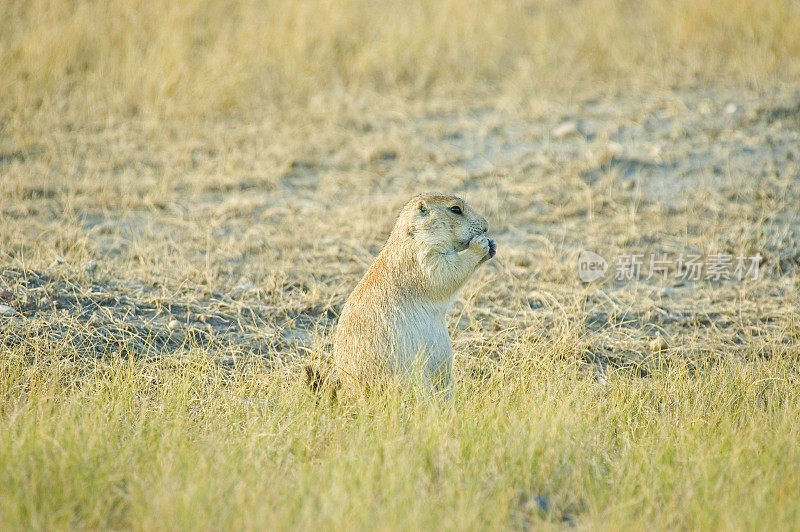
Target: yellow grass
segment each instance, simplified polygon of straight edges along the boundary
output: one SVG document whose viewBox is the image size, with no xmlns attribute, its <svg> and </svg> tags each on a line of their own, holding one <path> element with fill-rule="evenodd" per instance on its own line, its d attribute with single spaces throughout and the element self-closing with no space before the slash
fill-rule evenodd
<svg viewBox="0 0 800 532">
<path fill-rule="evenodd" d="M 800 71 L 800 5 L 789 0 L 646 0 L 641 2 L 590 0 L 567 2 L 559 0 L 484 2 L 473 0 L 382 2 L 363 0 L 277 2 L 202 0 L 124 0 L 112 3 L 62 0 L 11 0 L 0 5 L 0 108 L 5 118 L 45 108 L 61 113 L 138 112 L 185 114 L 249 107 L 264 99 L 298 101 L 323 91 L 365 89 L 419 95 L 432 91 L 463 93 L 480 92 L 505 93 L 523 98 L 532 91 L 548 90 L 561 93 L 598 84 L 664 86 L 727 77 L 763 85 L 796 78 Z"/>
<path fill-rule="evenodd" d="M 201 354 L 149 364 L 119 360 L 100 363 L 84 360 L 52 362 L 40 354 L 33 366 L 19 353 L 3 352 L 0 361 L 0 525 L 5 529 L 133 528 L 138 529 L 413 529 L 521 528 L 576 523 L 591 529 L 648 528 L 653 529 L 792 528 L 800 518 L 795 496 L 800 488 L 798 429 L 800 381 L 792 362 L 725 363 L 698 380 L 685 367 L 659 372 L 648 383 L 624 374 L 611 374 L 604 386 L 563 359 L 569 349 L 561 344 L 532 358 L 510 351 L 480 379 L 467 379 L 452 409 L 397 390 L 357 408 L 316 403 L 289 368 L 241 367 L 229 373 L 206 361 Z M 534 497 L 546 497 L 550 507 L 538 507 Z M 35 345 L 23 355 L 37 357 Z"/>
</svg>

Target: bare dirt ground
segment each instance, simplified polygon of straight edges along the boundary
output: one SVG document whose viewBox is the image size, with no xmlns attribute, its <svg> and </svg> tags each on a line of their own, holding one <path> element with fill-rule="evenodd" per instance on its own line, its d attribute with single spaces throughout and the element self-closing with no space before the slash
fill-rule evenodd
<svg viewBox="0 0 800 532">
<path fill-rule="evenodd" d="M 678 360 L 699 364 L 724 356 L 797 355 L 800 336 L 800 93 L 794 86 L 764 90 L 695 88 L 634 94 L 599 95 L 567 103 L 536 101 L 525 107 L 434 100 L 422 105 L 380 96 L 319 101 L 302 114 L 276 110 L 244 116 L 162 123 L 138 119 L 82 125 L 64 123 L 37 136 L 0 139 L 0 326 L 4 343 L 34 350 L 58 344 L 79 355 L 157 357 L 201 347 L 225 364 L 255 356 L 269 360 L 303 357 L 328 349 L 329 333 L 348 294 L 386 238 L 400 206 L 414 193 L 434 189 L 459 194 L 486 215 L 498 247 L 498 256 L 466 285 L 449 322 L 459 358 L 496 352 L 524 338 L 533 347 L 567 335 L 574 339 L 577 356 L 599 368 L 625 366 L 645 376 L 652 365 Z M 686 279 L 677 257 L 696 253 L 707 267 L 711 254 L 758 257 L 758 279 Z M 578 279 L 577 259 L 582 250 L 593 250 L 609 261 L 609 272 L 599 280 L 587 284 Z M 641 254 L 642 272 L 638 279 L 615 279 L 615 258 Z M 647 277 L 651 253 L 670 258 L 666 274 Z"/>
</svg>

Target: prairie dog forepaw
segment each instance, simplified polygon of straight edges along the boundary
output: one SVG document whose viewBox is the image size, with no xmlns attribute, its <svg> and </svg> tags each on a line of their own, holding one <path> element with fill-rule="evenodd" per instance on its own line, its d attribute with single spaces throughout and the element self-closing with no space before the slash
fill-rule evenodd
<svg viewBox="0 0 800 532">
<path fill-rule="evenodd" d="M 480 257 L 485 259 L 493 255 L 495 248 L 493 242 L 483 235 L 477 235 L 470 240 L 469 249 Z"/>
</svg>

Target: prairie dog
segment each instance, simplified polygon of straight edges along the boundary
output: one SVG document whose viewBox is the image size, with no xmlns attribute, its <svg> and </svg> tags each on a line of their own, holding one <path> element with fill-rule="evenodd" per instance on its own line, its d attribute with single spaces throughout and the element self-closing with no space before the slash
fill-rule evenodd
<svg viewBox="0 0 800 532">
<path fill-rule="evenodd" d="M 480 265 L 495 255 L 495 244 L 483 234 L 488 230 L 488 222 L 460 198 L 441 194 L 416 195 L 404 206 L 384 247 L 346 301 L 336 329 L 333 360 L 337 375 L 345 393 L 358 396 L 368 391 L 370 386 L 383 376 L 419 376 L 424 384 L 436 390 L 446 389 L 450 395 L 453 391 L 452 367 L 453 352 L 444 317 L 452 305 L 456 292 Z"/>
</svg>

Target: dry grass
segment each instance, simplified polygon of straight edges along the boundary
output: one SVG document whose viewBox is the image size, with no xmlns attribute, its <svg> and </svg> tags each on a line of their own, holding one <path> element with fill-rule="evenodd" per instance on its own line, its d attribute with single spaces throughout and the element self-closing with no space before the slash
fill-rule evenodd
<svg viewBox="0 0 800 532">
<path fill-rule="evenodd" d="M 430 93 L 499 93 L 521 101 L 542 90 L 563 94 L 600 84 L 662 86 L 724 77 L 764 85 L 796 79 L 800 71 L 800 9 L 794 1 L 683 0 L 632 2 L 606 0 L 477 2 L 453 1 L 372 2 L 367 0 L 280 2 L 194 0 L 178 3 L 159 0 L 129 0 L 111 3 L 76 1 L 28 0 L 4 2 L 0 10 L 0 104 L 4 117 L 31 117 L 38 110 L 74 117 L 109 112 L 185 115 L 238 108 L 247 109 L 265 99 L 297 103 L 327 90 L 380 90 L 420 96 Z"/>
<path fill-rule="evenodd" d="M 795 2 L 458 2 L 10 2 L 0 3 L 0 311 L 0 528 L 513 528 L 577 526 L 588 528 L 797 528 L 800 518 L 793 496 L 800 489 L 797 361 L 800 356 L 800 103 L 798 99 L 800 12 Z M 387 236 L 399 208 L 413 193 L 437 189 L 461 195 L 488 218 L 499 252 L 463 289 L 450 319 L 459 388 L 452 410 L 402 389 L 362 406 L 320 404 L 304 388 L 298 366 L 329 351 L 330 332 L 346 297 Z M 761 275 L 754 281 L 660 280 L 579 282 L 575 262 L 583 249 L 594 249 L 611 261 L 620 254 L 762 254 Z"/>
</svg>

